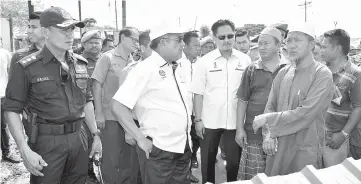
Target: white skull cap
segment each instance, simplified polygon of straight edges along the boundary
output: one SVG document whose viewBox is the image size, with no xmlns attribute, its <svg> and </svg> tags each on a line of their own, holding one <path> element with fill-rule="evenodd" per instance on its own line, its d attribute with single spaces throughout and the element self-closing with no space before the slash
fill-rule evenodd
<svg viewBox="0 0 361 184">
<path fill-rule="evenodd" d="M 310 36 L 315 39 L 316 37 L 315 29 L 313 25 L 311 23 L 305 22 L 307 23 L 290 24 L 289 27 L 289 33 L 294 32 L 301 32 L 306 34 Z"/>
</svg>

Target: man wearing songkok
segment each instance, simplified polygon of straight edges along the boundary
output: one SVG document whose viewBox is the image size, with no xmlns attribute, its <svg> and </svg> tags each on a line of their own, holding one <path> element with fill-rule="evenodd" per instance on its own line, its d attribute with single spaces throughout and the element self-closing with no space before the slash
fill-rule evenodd
<svg viewBox="0 0 361 184">
<path fill-rule="evenodd" d="M 263 114 L 271 88 L 273 80 L 281 69 L 286 65 L 281 62 L 278 53 L 281 46 L 282 37 L 280 31 L 274 28 L 266 28 L 262 31 L 258 40 L 259 50 L 261 59 L 248 66 L 242 76 L 241 84 L 239 87 L 237 94 L 238 99 L 237 112 L 237 124 L 236 141 L 243 149 L 240 164 L 238 179 L 243 180 L 248 180 L 259 173 L 264 173 L 266 161 L 266 154 L 264 154 L 262 146 L 263 141 L 261 129 L 254 133 L 252 126 L 254 117 Z"/>
<path fill-rule="evenodd" d="M 310 165 L 320 168 L 321 154 L 324 141 L 324 115 L 331 101 L 333 94 L 333 83 L 331 71 L 324 65 L 314 60 L 312 53 L 315 44 L 313 27 L 308 24 L 304 24 L 291 27 L 286 43 L 290 61 L 293 63 L 284 67 L 275 78 L 273 83 L 264 114 L 255 117 L 253 128 L 255 132 L 262 127 L 264 152 L 268 155 L 266 161 L 266 168 L 265 172 L 268 176 L 283 175 L 301 171 L 305 166 Z"/>
</svg>

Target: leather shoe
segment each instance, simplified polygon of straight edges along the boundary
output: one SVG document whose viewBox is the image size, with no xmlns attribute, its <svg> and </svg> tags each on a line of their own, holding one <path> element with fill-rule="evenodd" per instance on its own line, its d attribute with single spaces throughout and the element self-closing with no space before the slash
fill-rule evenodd
<svg viewBox="0 0 361 184">
<path fill-rule="evenodd" d="M 6 161 L 12 163 L 20 163 L 20 160 L 18 160 L 12 156 L 8 154 L 7 155 L 3 154 L 2 159 L 4 161 Z"/>
<path fill-rule="evenodd" d="M 192 174 L 191 173 L 190 178 L 191 182 L 193 183 L 197 183 L 200 181 Z"/>
</svg>

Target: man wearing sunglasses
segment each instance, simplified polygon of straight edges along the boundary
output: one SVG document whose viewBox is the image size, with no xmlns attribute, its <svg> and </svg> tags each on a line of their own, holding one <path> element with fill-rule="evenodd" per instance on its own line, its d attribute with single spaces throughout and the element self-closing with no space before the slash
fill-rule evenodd
<svg viewBox="0 0 361 184">
<path fill-rule="evenodd" d="M 84 27 L 83 23 L 75 20 L 64 9 L 57 7 L 51 7 L 43 12 L 40 16 L 40 23 L 45 40 L 45 44 L 42 50 L 26 57 L 15 64 L 13 70 L 14 74 L 10 78 L 6 93 L 6 100 L 4 105 L 5 115 L 9 124 L 10 130 L 16 142 L 26 167 L 31 174 L 30 183 L 38 184 L 43 183 L 84 183 L 87 176 L 88 160 L 97 152 L 101 158 L 102 147 L 98 131 L 96 127 L 92 97 L 86 59 L 69 51 L 72 47 L 74 38 L 73 31 L 75 27 Z M 87 144 L 87 139 L 81 127 L 84 120 L 90 130 L 94 139 L 92 146 Z M 25 127 L 29 139 L 28 145 L 22 130 L 22 123 L 19 115 L 25 108 L 27 112 L 23 117 L 27 120 Z M 88 155 L 88 147 L 92 149 Z"/>
<path fill-rule="evenodd" d="M 195 125 L 198 136 L 202 138 L 201 143 L 201 159 L 202 183 L 210 182 L 215 184 L 215 163 L 221 136 L 224 135 L 225 151 L 227 164 L 226 168 L 227 172 L 227 181 L 236 181 L 237 178 L 241 149 L 235 141 L 236 128 L 237 90 L 240 84 L 243 71 L 251 62 L 250 57 L 243 53 L 233 49 L 235 33 L 235 28 L 234 23 L 228 20 L 219 20 L 213 24 L 211 29 L 218 49 L 211 52 L 199 59 L 195 65 L 194 73 L 190 91 L 194 93 L 195 115 Z"/>
<path fill-rule="evenodd" d="M 96 64 L 95 69 L 92 75 L 93 83 L 93 93 L 94 99 L 96 120 L 98 128 L 101 129 L 103 146 L 103 162 L 101 166 L 104 182 L 109 183 L 124 183 L 129 181 L 131 176 L 131 161 L 130 157 L 131 151 L 131 147 L 125 140 L 125 133 L 118 120 L 112 113 L 110 107 L 110 103 L 112 98 L 118 89 L 120 80 L 124 80 L 119 77 L 122 71 L 131 61 L 131 53 L 135 51 L 139 48 L 139 31 L 135 28 L 131 27 L 127 27 L 119 32 L 119 43 L 116 48 L 107 52 L 102 55 Z"/>
<path fill-rule="evenodd" d="M 161 184 L 176 183 L 189 184 L 190 180 L 189 176 L 190 172 L 191 146 L 190 137 L 191 121 L 189 109 L 187 101 L 188 92 L 183 74 L 179 69 L 176 61 L 181 59 L 184 45 L 182 33 L 184 32 L 178 26 L 164 23 L 150 31 L 152 41 L 150 46 L 153 50 L 152 54 L 146 59 L 135 66 L 129 73 L 126 79 L 113 97 L 112 108 L 116 118 L 122 125 L 125 130 L 136 140 L 139 159 L 143 183 L 150 184 Z M 140 127 L 138 128 L 134 122 L 131 110 L 133 110 L 138 118 Z"/>
</svg>

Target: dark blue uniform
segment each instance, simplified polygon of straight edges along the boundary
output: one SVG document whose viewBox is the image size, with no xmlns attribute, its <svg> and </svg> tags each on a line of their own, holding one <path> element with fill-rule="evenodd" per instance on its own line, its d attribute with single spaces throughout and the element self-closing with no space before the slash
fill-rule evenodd
<svg viewBox="0 0 361 184">
<path fill-rule="evenodd" d="M 44 177 L 31 176 L 31 183 L 85 183 L 88 165 L 87 142 L 84 132 L 80 130 L 85 117 L 84 108 L 85 104 L 92 100 L 90 85 L 90 80 L 87 69 L 87 61 L 81 56 L 68 52 L 66 54 L 66 61 L 69 66 L 69 72 L 63 70 L 60 63 L 53 55 L 45 45 L 42 50 L 28 56 L 16 63 L 12 71 L 17 74 L 11 76 L 6 90 L 6 98 L 3 110 L 18 113 L 23 113 L 24 106 L 32 112 L 37 114 L 37 121 L 39 130 L 39 134 L 35 144 L 31 145 L 32 150 L 41 155 L 44 161 L 49 165 L 42 170 Z"/>
</svg>

